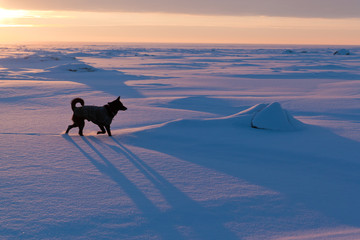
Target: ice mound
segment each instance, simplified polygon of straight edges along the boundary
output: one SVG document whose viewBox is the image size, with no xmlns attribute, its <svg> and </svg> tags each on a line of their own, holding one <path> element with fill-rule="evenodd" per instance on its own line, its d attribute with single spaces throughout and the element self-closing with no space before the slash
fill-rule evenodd
<svg viewBox="0 0 360 240">
<path fill-rule="evenodd" d="M 249 109 L 248 112 L 253 114 L 251 121 L 251 127 L 259 129 L 264 129 L 282 131 L 290 131 L 300 129 L 303 124 L 298 120 L 293 117 L 288 111 L 284 110 L 278 102 L 273 102 L 275 103 L 257 105 L 254 107 Z"/>
<path fill-rule="evenodd" d="M 244 127 L 250 127 L 258 129 L 262 129 L 278 131 L 289 131 L 300 130 L 306 125 L 300 121 L 296 119 L 286 110 L 282 108 L 278 102 L 268 104 L 264 103 L 255 105 L 247 109 L 233 115 L 212 119 L 207 119 L 210 121 L 218 120 L 222 121 L 221 125 L 227 124 Z"/>
<path fill-rule="evenodd" d="M 76 60 L 76 58 L 72 56 L 70 56 L 60 53 L 45 53 L 33 53 L 35 54 L 28 55 L 24 57 L 24 59 L 29 60 L 44 62 L 45 61 L 52 61 L 69 60 Z"/>
<path fill-rule="evenodd" d="M 342 49 L 335 51 L 333 55 L 350 55 L 350 51 L 346 49 Z"/>
<path fill-rule="evenodd" d="M 288 49 L 286 50 L 285 50 L 281 53 L 286 54 L 294 54 L 295 52 L 295 51 Z"/>
<path fill-rule="evenodd" d="M 48 70 L 56 72 L 62 72 L 66 71 L 73 72 L 94 72 L 100 70 L 89 65 L 82 63 L 68 63 L 70 64 L 65 64 L 53 67 L 46 69 Z"/>
</svg>

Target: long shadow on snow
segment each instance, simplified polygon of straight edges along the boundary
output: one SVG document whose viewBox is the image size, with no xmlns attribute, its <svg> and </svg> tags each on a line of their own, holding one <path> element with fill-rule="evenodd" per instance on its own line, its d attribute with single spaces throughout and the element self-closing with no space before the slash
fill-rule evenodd
<svg viewBox="0 0 360 240">
<path fill-rule="evenodd" d="M 198 237 L 205 240 L 214 239 L 239 239 L 229 231 L 223 227 L 224 222 L 222 222 L 219 216 L 211 214 L 211 212 L 203 207 L 195 201 L 191 199 L 168 181 L 156 171 L 147 164 L 134 153 L 114 138 L 112 138 L 116 145 L 114 146 L 106 144 L 96 138 L 92 137 L 92 140 L 103 146 L 112 148 L 116 152 L 125 156 L 147 179 L 151 181 L 162 194 L 162 195 L 172 207 L 173 209 L 163 214 L 162 218 L 170 223 L 174 226 L 179 225 L 187 225 L 194 230 Z M 173 235 L 171 239 L 175 239 Z"/>
<path fill-rule="evenodd" d="M 126 176 L 112 164 L 100 151 L 96 149 L 94 145 L 90 143 L 91 142 L 84 137 L 80 138 L 102 159 L 104 163 L 97 161 L 69 136 L 63 136 L 66 140 L 75 146 L 95 167 L 103 174 L 109 177 L 117 184 L 118 184 L 121 189 L 125 191 L 128 196 L 132 199 L 135 204 L 139 209 L 145 216 L 153 229 L 160 228 L 161 226 L 152 225 L 151 216 L 156 216 L 160 214 L 160 212 L 146 196 L 141 190 L 137 188 L 135 184 L 125 177 Z M 167 225 L 165 221 L 165 227 L 170 234 L 170 236 L 166 232 L 162 237 L 165 239 L 171 239 L 168 237 L 175 237 L 179 238 L 178 234 L 174 228 L 174 226 Z M 163 233 L 160 231 L 156 231 L 160 234 Z"/>
<path fill-rule="evenodd" d="M 290 209 L 300 203 L 315 211 L 319 211 L 325 216 L 330 217 L 339 223 L 360 227 L 360 182 L 359 143 L 355 141 L 341 137 L 325 129 L 311 126 L 308 130 L 290 133 L 282 133 L 248 128 L 230 129 L 224 136 L 232 135 L 233 142 L 224 142 L 221 133 L 215 129 L 208 130 L 204 138 L 198 137 L 204 134 L 204 129 L 197 130 L 192 128 L 188 135 L 195 136 L 193 140 L 188 142 L 170 141 L 169 139 L 176 138 L 176 134 L 187 134 L 186 130 L 175 128 L 169 131 L 171 136 L 164 136 L 164 132 L 160 131 L 159 137 L 155 129 L 150 132 L 139 132 L 136 139 L 129 142 L 135 145 L 159 151 L 187 161 L 195 163 L 219 171 L 284 194 L 291 202 Z M 346 154 L 350 159 L 344 159 L 341 154 Z M 290 140 L 292 149 L 287 149 Z M 274 150 L 271 146 L 277 146 Z M 327 155 L 321 155 L 325 151 Z M 293 134 L 290 138 L 288 134 Z"/>
<path fill-rule="evenodd" d="M 94 137 L 89 137 L 93 142 L 104 147 L 110 148 L 123 155 L 135 166 L 139 169 L 141 173 L 151 181 L 160 191 L 166 199 L 172 206 L 173 210 L 164 213 L 159 210 L 133 182 L 132 182 L 115 166 L 85 137 L 80 138 L 103 160 L 104 164 L 95 159 L 81 147 L 69 136 L 62 136 L 69 142 L 75 146 L 100 172 L 109 177 L 123 189 L 142 212 L 148 221 L 147 230 L 154 230 L 165 239 L 187 239 L 183 236 L 175 228 L 178 224 L 187 225 L 195 230 L 199 238 L 204 240 L 213 239 L 239 239 L 223 227 L 217 216 L 212 216 L 207 210 L 203 208 L 197 203 L 189 198 L 139 158 L 132 152 L 114 138 L 112 138 L 117 146 L 108 145 Z M 189 212 L 183 212 L 188 208 Z"/>
</svg>

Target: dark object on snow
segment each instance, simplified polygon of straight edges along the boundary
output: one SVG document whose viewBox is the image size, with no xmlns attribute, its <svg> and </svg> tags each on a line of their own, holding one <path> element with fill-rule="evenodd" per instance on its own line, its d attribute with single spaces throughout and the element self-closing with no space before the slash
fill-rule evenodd
<svg viewBox="0 0 360 240">
<path fill-rule="evenodd" d="M 333 55 L 350 55 L 350 51 L 346 49 L 340 49 L 342 50 L 335 51 Z"/>
<path fill-rule="evenodd" d="M 79 127 L 79 135 L 83 137 L 83 129 L 85 125 L 85 119 L 94 123 L 99 126 L 100 130 L 97 134 L 103 134 L 107 132 L 109 136 L 111 136 L 110 125 L 113 119 L 119 110 L 124 111 L 128 109 L 121 103 L 119 96 L 117 99 L 101 107 L 99 106 L 84 106 L 84 100 L 80 98 L 73 99 L 71 103 L 71 107 L 74 113 L 72 117 L 74 124 L 68 126 L 66 131 L 66 135 L 73 127 Z M 77 102 L 81 104 L 81 107 L 76 107 Z"/>
<path fill-rule="evenodd" d="M 285 51 L 284 49 L 283 54 L 294 54 L 295 52 L 295 51 L 288 49 L 286 50 Z"/>
</svg>

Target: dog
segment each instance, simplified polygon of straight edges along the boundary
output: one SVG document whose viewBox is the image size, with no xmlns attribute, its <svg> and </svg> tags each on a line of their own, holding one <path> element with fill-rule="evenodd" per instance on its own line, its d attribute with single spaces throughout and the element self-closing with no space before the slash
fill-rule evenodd
<svg viewBox="0 0 360 240">
<path fill-rule="evenodd" d="M 120 109 L 122 111 L 128 110 L 127 109 L 120 100 L 120 95 L 117 99 L 103 106 L 85 106 L 85 101 L 81 98 L 76 98 L 71 101 L 71 107 L 73 111 L 73 115 L 72 118 L 73 124 L 68 126 L 66 132 L 67 135 L 71 129 L 75 127 L 79 127 L 79 135 L 83 137 L 83 129 L 85 125 L 85 120 L 90 121 L 99 126 L 101 131 L 98 131 L 97 134 L 103 134 L 108 133 L 108 136 L 112 136 L 110 128 L 110 125 L 113 119 Z M 80 102 L 81 106 L 79 108 L 75 105 Z"/>
</svg>

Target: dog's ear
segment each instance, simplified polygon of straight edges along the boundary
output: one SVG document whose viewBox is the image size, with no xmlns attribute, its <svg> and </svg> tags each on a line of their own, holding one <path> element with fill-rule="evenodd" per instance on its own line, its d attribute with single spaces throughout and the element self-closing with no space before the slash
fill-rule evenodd
<svg viewBox="0 0 360 240">
<path fill-rule="evenodd" d="M 115 100 L 120 100 L 120 95 L 119 97 Z"/>
</svg>

